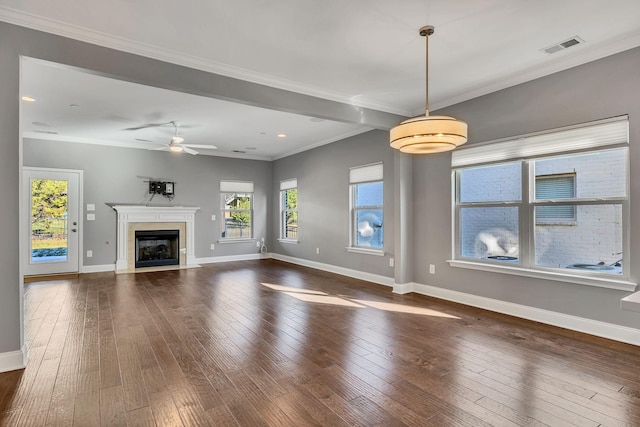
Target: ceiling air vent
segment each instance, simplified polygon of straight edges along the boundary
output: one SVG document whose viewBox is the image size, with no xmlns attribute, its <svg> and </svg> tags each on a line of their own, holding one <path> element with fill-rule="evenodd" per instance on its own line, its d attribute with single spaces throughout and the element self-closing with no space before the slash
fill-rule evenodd
<svg viewBox="0 0 640 427">
<path fill-rule="evenodd" d="M 579 44 L 585 43 L 585 41 L 577 36 L 576 36 L 564 41 L 545 48 L 540 50 L 548 54 L 552 54 L 566 49 Z"/>
<path fill-rule="evenodd" d="M 35 130 L 33 131 L 37 133 L 50 134 L 58 134 L 58 132 L 52 131 L 39 130 Z"/>
</svg>

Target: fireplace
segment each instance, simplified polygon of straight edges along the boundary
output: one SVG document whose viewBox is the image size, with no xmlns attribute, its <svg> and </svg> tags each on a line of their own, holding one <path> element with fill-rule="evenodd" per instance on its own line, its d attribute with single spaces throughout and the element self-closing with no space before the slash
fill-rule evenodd
<svg viewBox="0 0 640 427">
<path fill-rule="evenodd" d="M 140 271 L 141 269 L 135 267 L 137 253 L 135 231 L 156 231 L 179 230 L 178 247 L 178 264 L 155 267 L 157 269 L 167 269 L 186 268 L 198 266 L 195 256 L 194 232 L 195 214 L 199 207 L 168 206 L 145 206 L 130 204 L 107 203 L 117 212 L 117 244 L 116 273 L 122 273 Z"/>
<path fill-rule="evenodd" d="M 180 230 L 135 230 L 135 268 L 159 266 L 180 265 L 179 237 Z"/>
</svg>

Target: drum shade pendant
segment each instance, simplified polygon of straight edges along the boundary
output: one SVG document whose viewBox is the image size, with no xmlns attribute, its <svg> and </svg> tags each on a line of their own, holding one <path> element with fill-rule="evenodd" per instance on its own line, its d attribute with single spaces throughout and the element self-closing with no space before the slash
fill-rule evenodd
<svg viewBox="0 0 640 427">
<path fill-rule="evenodd" d="M 426 38 L 426 115 L 409 119 L 392 128 L 390 132 L 390 146 L 405 153 L 416 154 L 428 154 L 453 150 L 467 141 L 467 123 L 448 116 L 429 116 L 428 75 L 428 39 L 434 32 L 434 26 L 425 26 L 420 29 L 420 35 Z"/>
</svg>

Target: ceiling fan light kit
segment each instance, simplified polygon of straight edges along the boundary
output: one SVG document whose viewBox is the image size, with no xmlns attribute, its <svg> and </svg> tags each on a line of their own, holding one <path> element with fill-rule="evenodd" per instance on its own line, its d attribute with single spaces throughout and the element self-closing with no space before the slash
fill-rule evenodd
<svg viewBox="0 0 640 427">
<path fill-rule="evenodd" d="M 421 28 L 419 34 L 426 38 L 426 105 L 425 116 L 408 119 L 390 130 L 390 146 L 404 153 L 415 154 L 426 154 L 442 152 L 453 150 L 467 141 L 467 134 L 468 128 L 467 123 L 448 116 L 429 116 L 428 81 L 428 37 L 434 33 L 434 27 L 429 25 Z"/>
</svg>

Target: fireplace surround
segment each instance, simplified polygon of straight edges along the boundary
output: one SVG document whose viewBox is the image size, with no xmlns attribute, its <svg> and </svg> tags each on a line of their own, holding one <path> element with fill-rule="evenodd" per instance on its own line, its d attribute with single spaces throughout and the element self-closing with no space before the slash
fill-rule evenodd
<svg viewBox="0 0 640 427">
<path fill-rule="evenodd" d="M 196 266 L 194 237 L 195 213 L 200 207 L 166 206 L 150 206 L 108 203 L 117 213 L 117 250 L 116 273 L 141 271 L 139 266 L 136 270 L 136 246 L 135 237 L 136 231 L 153 231 L 178 230 L 179 236 L 177 244 L 179 255 L 177 264 L 153 267 L 157 269 L 164 268 L 182 268 Z"/>
</svg>

